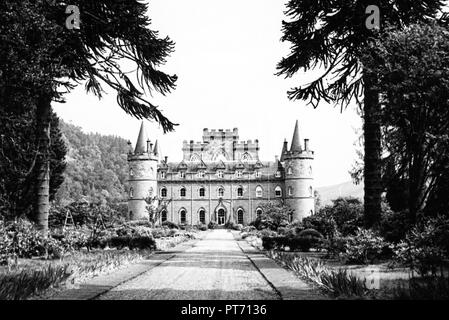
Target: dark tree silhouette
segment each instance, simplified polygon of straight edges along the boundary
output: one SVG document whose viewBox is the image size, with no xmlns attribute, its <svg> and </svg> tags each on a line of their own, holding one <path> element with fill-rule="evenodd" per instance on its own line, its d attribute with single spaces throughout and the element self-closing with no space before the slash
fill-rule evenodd
<svg viewBox="0 0 449 320">
<path fill-rule="evenodd" d="M 145 98 L 145 94 L 151 94 L 155 91 L 165 95 L 175 87 L 176 76 L 168 75 L 157 68 L 165 62 L 165 58 L 172 52 L 174 44 L 169 38 L 160 38 L 157 32 L 150 29 L 150 20 L 147 14 L 148 5 L 137 0 L 73 0 L 70 4 L 78 7 L 81 13 L 81 24 L 79 29 L 66 29 L 66 1 L 28 0 L 20 1 L 6 0 L 0 4 L 0 13 L 3 18 L 0 35 L 2 42 L 7 45 L 1 47 L 1 87 L 3 92 L 20 88 L 28 88 L 30 100 L 36 105 L 36 125 L 37 149 L 36 168 L 37 172 L 35 221 L 46 234 L 48 227 L 49 195 L 49 162 L 51 101 L 63 101 L 64 95 L 78 84 L 85 82 L 87 91 L 96 94 L 100 99 L 104 92 L 102 86 L 106 85 L 116 92 L 118 105 L 129 114 L 140 119 L 144 118 L 158 122 L 165 132 L 174 130 L 174 124 L 165 117 L 157 107 Z M 123 65 L 129 65 L 135 69 L 132 73 L 136 79 L 135 84 L 130 77 L 130 69 L 125 69 Z"/>
<path fill-rule="evenodd" d="M 364 72 L 362 55 L 367 46 L 383 32 L 386 25 L 401 26 L 420 21 L 427 21 L 435 16 L 443 5 L 442 1 L 434 0 L 336 0 L 330 1 L 290 0 L 287 5 L 286 15 L 289 21 L 283 21 L 283 40 L 292 43 L 290 54 L 281 60 L 277 67 L 280 75 L 291 77 L 301 70 L 307 71 L 313 69 L 322 70 L 322 74 L 309 84 L 291 89 L 287 94 L 291 100 L 306 100 L 316 108 L 320 101 L 339 104 L 342 110 L 355 100 L 361 107 L 364 121 L 364 174 L 365 194 L 364 205 L 366 226 L 371 227 L 380 221 L 382 187 L 381 182 L 381 137 L 378 92 L 374 89 L 378 81 L 374 74 Z M 381 23 L 380 30 L 366 28 L 366 8 L 371 5 L 377 5 L 380 11 Z"/>
</svg>

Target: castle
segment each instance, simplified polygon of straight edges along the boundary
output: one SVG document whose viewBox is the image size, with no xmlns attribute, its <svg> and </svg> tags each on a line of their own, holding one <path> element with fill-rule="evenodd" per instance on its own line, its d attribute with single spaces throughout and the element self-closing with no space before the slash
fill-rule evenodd
<svg viewBox="0 0 449 320">
<path fill-rule="evenodd" d="M 143 121 L 134 150 L 130 149 L 128 156 L 129 170 L 129 192 L 128 203 L 130 220 L 148 218 L 145 198 L 157 196 L 160 200 L 170 200 L 160 216 L 160 222 L 169 221 L 181 224 L 208 224 L 211 220 L 219 225 L 233 222 L 245 225 L 255 220 L 257 216 L 262 213 L 262 203 L 269 201 L 280 200 L 294 210 L 291 220 L 299 220 L 314 213 L 313 161 L 315 153 L 309 149 L 309 140 L 305 139 L 302 147 L 299 135 L 298 121 L 297 120 L 289 150 L 288 142 L 284 141 L 280 159 L 276 156 L 275 161 L 267 162 L 259 161 L 259 140 L 239 141 L 238 129 L 228 130 L 203 130 L 202 142 L 183 141 L 183 160 L 179 162 L 169 162 L 167 157 L 162 159 L 158 142 L 153 143 L 148 139 Z"/>
</svg>

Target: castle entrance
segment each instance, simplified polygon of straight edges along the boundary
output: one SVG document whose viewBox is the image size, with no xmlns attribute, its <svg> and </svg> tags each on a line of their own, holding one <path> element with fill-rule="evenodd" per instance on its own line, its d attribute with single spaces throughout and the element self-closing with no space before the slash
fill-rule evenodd
<svg viewBox="0 0 449 320">
<path fill-rule="evenodd" d="M 217 219 L 218 217 L 217 221 L 218 225 L 224 225 L 226 220 L 226 217 L 225 210 L 221 208 L 218 210 Z"/>
</svg>

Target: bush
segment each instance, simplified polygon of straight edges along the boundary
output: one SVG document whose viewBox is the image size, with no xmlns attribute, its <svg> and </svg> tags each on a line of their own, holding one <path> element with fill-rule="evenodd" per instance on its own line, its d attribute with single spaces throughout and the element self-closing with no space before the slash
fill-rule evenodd
<svg viewBox="0 0 449 320">
<path fill-rule="evenodd" d="M 380 232 L 383 237 L 388 241 L 392 242 L 397 243 L 404 239 L 411 226 L 410 222 L 408 220 L 408 215 L 407 211 L 398 212 L 394 212 L 390 210 L 383 210 L 382 215 L 380 226 Z"/>
<path fill-rule="evenodd" d="M 119 236 L 108 239 L 107 243 L 109 247 L 120 249 L 127 247 L 130 249 L 156 249 L 156 244 L 153 238 L 148 236 Z"/>
<path fill-rule="evenodd" d="M 237 230 L 239 231 L 243 229 L 242 226 L 237 224 L 238 223 L 232 222 L 228 222 L 225 224 L 225 228 L 228 229 Z"/>
<path fill-rule="evenodd" d="M 167 227 L 170 229 L 179 229 L 179 226 L 175 223 L 168 221 L 164 221 L 162 224 L 162 226 Z"/>
<path fill-rule="evenodd" d="M 325 220 L 322 226 L 316 226 L 327 230 L 322 230 L 323 234 L 329 235 L 327 228 L 331 228 L 332 223 L 330 219 L 334 219 L 338 231 L 344 236 L 357 234 L 357 229 L 363 227 L 363 203 L 358 199 L 350 197 L 345 198 L 339 198 L 333 201 L 333 205 L 328 205 L 318 211 L 317 215 Z M 327 222 L 326 219 L 329 219 Z"/>
<path fill-rule="evenodd" d="M 299 250 L 304 252 L 308 252 L 312 248 L 319 248 L 323 237 L 320 233 L 313 229 L 303 230 L 303 233 L 293 237 L 278 236 L 268 235 L 262 236 L 262 245 L 265 250 L 285 250 L 287 246 L 292 251 Z M 264 232 L 269 231 L 267 230 L 263 230 Z"/>
<path fill-rule="evenodd" d="M 310 229 L 315 229 L 324 236 L 328 238 L 332 238 L 335 234 L 337 230 L 337 225 L 333 217 L 322 213 L 320 210 L 317 214 L 304 218 L 302 222 L 305 228 Z"/>
<path fill-rule="evenodd" d="M 424 275 L 431 273 L 435 275 L 444 268 L 448 267 L 449 249 L 449 219 L 445 217 L 438 217 L 424 220 L 412 229 L 406 236 L 405 240 L 401 241 L 394 249 L 395 255 L 395 259 L 400 263 L 411 268 L 412 270 L 416 270 L 419 274 Z"/>
<path fill-rule="evenodd" d="M 390 254 L 391 256 L 391 250 L 389 247 L 390 244 L 383 239 L 380 235 L 375 232 L 371 230 L 367 230 L 359 228 L 355 236 L 347 237 L 347 241 L 345 245 L 345 252 L 341 255 L 346 261 L 347 263 L 364 264 L 373 263 L 374 261 L 386 258 Z"/>
<path fill-rule="evenodd" d="M 2 264 L 6 262 L 8 258 L 12 256 L 20 258 L 28 258 L 45 256 L 47 258 L 58 258 L 71 249 L 69 246 L 64 246 L 64 244 L 51 237 L 45 237 L 35 228 L 31 222 L 21 219 L 16 222 L 0 222 L 0 263 Z"/>
<path fill-rule="evenodd" d="M 208 225 L 208 229 L 214 229 L 218 226 L 216 222 L 212 221 L 210 221 Z"/>
<path fill-rule="evenodd" d="M 198 230 L 202 231 L 206 231 L 208 229 L 206 224 L 200 224 L 197 226 Z"/>
</svg>

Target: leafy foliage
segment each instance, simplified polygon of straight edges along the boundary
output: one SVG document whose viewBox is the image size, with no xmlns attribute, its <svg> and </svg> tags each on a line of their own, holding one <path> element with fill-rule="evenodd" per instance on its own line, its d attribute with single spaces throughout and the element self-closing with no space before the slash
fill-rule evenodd
<svg viewBox="0 0 449 320">
<path fill-rule="evenodd" d="M 256 218 L 256 220 L 252 223 L 258 230 L 265 229 L 270 229 L 276 231 L 279 227 L 283 227 L 289 225 L 289 218 L 292 214 L 293 210 L 287 206 L 284 205 L 277 202 L 268 202 L 261 205 L 262 214 Z"/>
<path fill-rule="evenodd" d="M 36 122 L 33 116 L 34 110 L 30 110 L 21 112 L 17 110 L 11 111 L 6 111 L 0 108 L 0 138 L 0 214 L 8 218 L 29 216 L 33 209 L 33 195 L 35 184 L 34 179 L 36 175 L 36 155 L 38 151 L 35 144 L 36 136 L 35 128 Z M 53 200 L 59 187 L 63 182 L 64 178 L 66 147 L 58 125 L 59 120 L 54 112 L 51 116 L 52 127 L 50 133 L 52 141 L 50 149 L 50 200 Z"/>
<path fill-rule="evenodd" d="M 429 218 L 421 222 L 408 233 L 405 239 L 398 244 L 395 248 L 396 259 L 402 264 L 409 267 L 413 270 L 416 270 L 419 274 L 424 275 L 430 273 L 434 275 L 439 272 L 443 273 L 443 268 L 447 268 L 449 255 L 449 220 L 445 217 L 440 217 L 434 218 Z"/>
<path fill-rule="evenodd" d="M 127 141 L 120 137 L 89 133 L 85 133 L 78 127 L 61 121 L 60 126 L 63 138 L 67 146 L 67 167 L 64 173 L 64 182 L 59 189 L 56 195 L 56 204 L 64 206 L 71 204 L 73 202 L 86 201 L 92 203 L 115 203 L 126 200 L 126 193 L 128 173 L 127 168 L 127 154 L 128 150 Z"/>
</svg>

